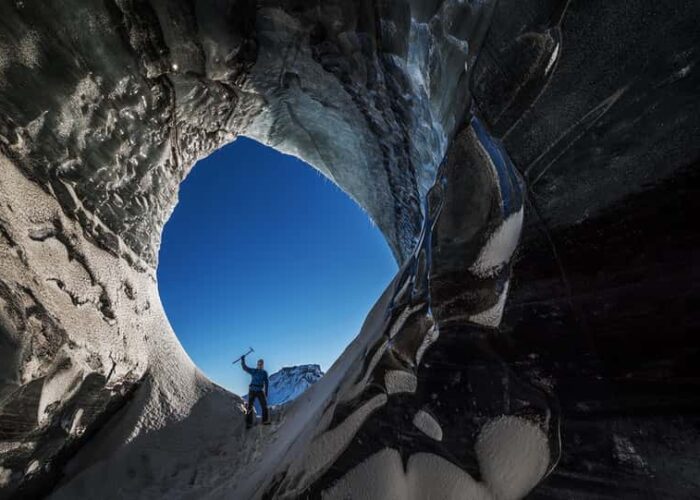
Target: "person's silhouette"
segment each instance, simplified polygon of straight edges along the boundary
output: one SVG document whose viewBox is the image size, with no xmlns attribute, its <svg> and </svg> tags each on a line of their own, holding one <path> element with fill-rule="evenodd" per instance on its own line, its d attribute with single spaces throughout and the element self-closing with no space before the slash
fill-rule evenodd
<svg viewBox="0 0 700 500">
<path fill-rule="evenodd" d="M 246 411 L 246 427 L 249 428 L 253 425 L 254 411 L 254 402 L 257 398 L 259 402 L 262 410 L 262 416 L 263 424 L 270 424 L 269 416 L 269 412 L 267 404 L 268 382 L 268 373 L 263 369 L 264 365 L 264 360 L 260 358 L 257 362 L 257 368 L 250 368 L 245 364 L 245 354 L 241 359 L 241 365 L 244 370 L 252 376 L 251 382 L 249 386 L 249 390 Z"/>
</svg>

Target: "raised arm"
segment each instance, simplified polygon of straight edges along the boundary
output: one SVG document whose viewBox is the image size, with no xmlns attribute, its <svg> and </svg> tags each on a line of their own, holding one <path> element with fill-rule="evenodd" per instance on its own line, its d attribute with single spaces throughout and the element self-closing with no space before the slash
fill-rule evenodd
<svg viewBox="0 0 700 500">
<path fill-rule="evenodd" d="M 253 371 L 246 365 L 245 360 L 245 355 L 243 355 L 241 359 L 241 366 L 243 370 L 250 374 Z"/>
</svg>

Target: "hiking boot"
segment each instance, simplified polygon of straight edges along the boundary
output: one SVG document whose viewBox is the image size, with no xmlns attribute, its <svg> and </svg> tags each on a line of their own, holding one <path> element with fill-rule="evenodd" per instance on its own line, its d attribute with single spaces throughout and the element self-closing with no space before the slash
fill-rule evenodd
<svg viewBox="0 0 700 500">
<path fill-rule="evenodd" d="M 271 421 L 269 419 L 268 421 L 264 421 L 263 424 L 264 425 L 271 425 Z"/>
</svg>

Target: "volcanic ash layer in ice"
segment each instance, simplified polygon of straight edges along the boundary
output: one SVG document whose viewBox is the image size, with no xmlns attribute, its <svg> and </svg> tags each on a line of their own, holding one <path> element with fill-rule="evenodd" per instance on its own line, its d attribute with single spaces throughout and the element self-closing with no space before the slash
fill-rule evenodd
<svg viewBox="0 0 700 500">
<path fill-rule="evenodd" d="M 699 490 L 700 341 L 698 311 L 697 229 L 700 131 L 700 7 L 697 2 L 488 0 L 484 1 L 297 2 L 277 0 L 62 2 L 26 0 L 0 3 L 0 497 L 223 497 L 326 497 L 360 490 L 371 496 L 438 494 L 517 498 L 529 493 L 534 498 L 690 498 Z M 206 380 L 184 353 L 163 312 L 155 279 L 161 230 L 177 201 L 177 188 L 196 161 L 242 134 L 305 160 L 351 196 L 380 228 L 402 268 L 368 316 L 362 331 L 326 375 L 286 408 L 272 427 L 243 432 L 243 401 Z"/>
</svg>

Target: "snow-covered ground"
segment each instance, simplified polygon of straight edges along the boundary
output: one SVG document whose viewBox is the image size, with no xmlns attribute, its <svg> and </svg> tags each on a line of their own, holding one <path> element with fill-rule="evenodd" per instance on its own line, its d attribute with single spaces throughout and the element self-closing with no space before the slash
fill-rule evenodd
<svg viewBox="0 0 700 500">
<path fill-rule="evenodd" d="M 139 434 L 106 460 L 100 451 L 115 446 L 109 436 L 113 434 L 116 440 L 122 439 L 120 422 L 124 417 L 117 418 L 90 448 L 83 451 L 71 465 L 73 470 L 82 472 L 55 491 L 51 498 L 66 500 L 76 498 L 103 498 L 107 491 L 108 498 L 158 498 L 181 499 L 210 498 L 259 498 L 270 480 L 270 472 L 290 465 L 297 456 L 289 451 L 302 449 L 315 437 L 318 423 L 339 386 L 351 385 L 360 371 L 364 348 L 382 332 L 384 315 L 393 291 L 393 284 L 383 295 L 370 313 L 360 334 L 346 349 L 327 374 L 301 396 L 273 412 L 271 426 L 256 426 L 249 430 L 245 429 L 243 400 L 206 380 L 203 376 L 197 377 L 201 395 L 186 417 L 176 424 Z M 153 388 L 144 388 L 136 397 L 153 398 Z M 328 458 L 325 452 L 334 450 L 332 446 L 319 455 L 321 462 Z M 138 402 L 136 408 L 141 409 L 143 403 Z"/>
</svg>

